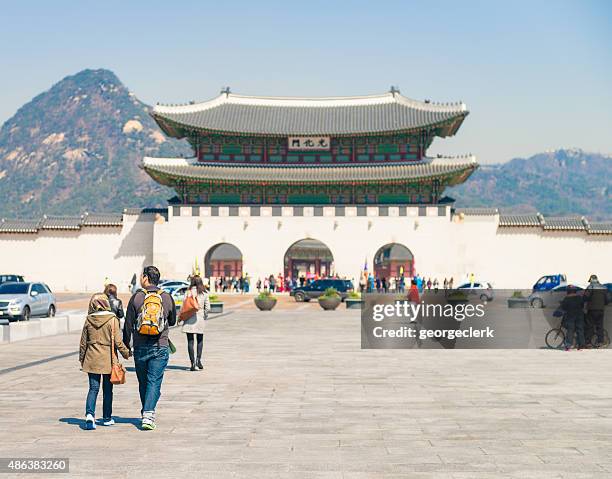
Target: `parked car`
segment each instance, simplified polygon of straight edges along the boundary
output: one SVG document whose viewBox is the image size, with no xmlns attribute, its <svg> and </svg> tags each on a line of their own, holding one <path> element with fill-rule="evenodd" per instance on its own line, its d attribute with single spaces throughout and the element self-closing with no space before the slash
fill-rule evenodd
<svg viewBox="0 0 612 479">
<path fill-rule="evenodd" d="M 33 316 L 55 316 L 56 310 L 56 298 L 47 285 L 43 283 L 29 282 L 9 282 L 0 285 L 0 318 L 11 320 L 22 320 L 27 321 Z"/>
<path fill-rule="evenodd" d="M 0 274 L 0 284 L 1 284 L 9 282 L 24 282 L 24 277 L 20 275 L 8 274 Z"/>
<path fill-rule="evenodd" d="M 612 283 L 605 283 L 604 285 L 607 289 L 608 293 L 607 294 L 608 300 L 608 304 L 612 304 Z"/>
<path fill-rule="evenodd" d="M 289 294 L 294 297 L 296 302 L 310 301 L 311 299 L 315 299 L 324 294 L 325 290 L 329 288 L 333 288 L 337 290 L 343 301 L 347 297 L 348 293 L 354 290 L 353 281 L 340 279 L 318 279 L 307 285 L 294 288 Z"/>
<path fill-rule="evenodd" d="M 481 301 L 491 301 L 494 299 L 494 295 L 492 285 L 488 282 L 476 282 L 472 283 L 468 282 L 459 286 L 456 290 L 459 290 L 469 295 L 478 295 Z"/>
<path fill-rule="evenodd" d="M 529 304 L 535 308 L 544 308 L 548 307 L 557 308 L 562 300 L 567 295 L 567 284 L 563 284 L 553 288 L 553 289 L 546 291 L 537 291 L 532 293 L 528 298 Z M 584 288 L 575 285 L 573 286 L 578 291 L 578 295 L 584 293 Z"/>
<path fill-rule="evenodd" d="M 170 293 L 175 303 L 177 310 L 181 308 L 187 292 L 189 290 L 189 286 L 187 285 L 176 289 L 172 292 Z"/>
<path fill-rule="evenodd" d="M 567 284 L 567 280 L 565 274 L 557 274 L 553 275 L 546 275 L 541 277 L 533 286 L 532 290 L 533 292 L 540 291 L 548 291 L 558 286 Z"/>
<path fill-rule="evenodd" d="M 190 285 L 186 281 L 176 280 L 166 280 L 159 283 L 158 286 L 163 290 L 171 294 L 176 290 L 183 287 L 187 287 Z"/>
</svg>

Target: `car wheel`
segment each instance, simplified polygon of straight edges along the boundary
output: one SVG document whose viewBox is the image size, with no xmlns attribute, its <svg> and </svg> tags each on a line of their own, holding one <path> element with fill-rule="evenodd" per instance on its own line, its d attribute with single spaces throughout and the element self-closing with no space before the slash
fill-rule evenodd
<svg viewBox="0 0 612 479">
<path fill-rule="evenodd" d="M 544 306 L 543 300 L 540 298 L 534 298 L 531 302 L 531 306 L 534 308 L 543 308 Z"/>
<path fill-rule="evenodd" d="M 480 300 L 484 302 L 485 302 L 489 301 L 489 297 L 485 294 L 481 294 L 480 296 Z"/>
<path fill-rule="evenodd" d="M 296 292 L 294 297 L 296 302 L 302 302 L 305 300 L 305 296 L 304 293 L 300 292 Z"/>
<path fill-rule="evenodd" d="M 56 313 L 56 309 L 54 305 L 50 305 L 49 308 L 48 313 L 48 317 L 54 317 Z"/>
<path fill-rule="evenodd" d="M 30 319 L 30 310 L 29 306 L 25 306 L 23 311 L 21 319 L 24 321 L 29 321 Z"/>
</svg>

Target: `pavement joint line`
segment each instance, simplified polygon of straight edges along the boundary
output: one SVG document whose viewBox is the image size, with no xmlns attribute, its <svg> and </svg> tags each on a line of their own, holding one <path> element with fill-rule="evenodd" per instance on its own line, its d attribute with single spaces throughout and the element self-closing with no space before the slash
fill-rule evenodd
<svg viewBox="0 0 612 479">
<path fill-rule="evenodd" d="M 23 369 L 36 366 L 50 362 L 79 354 L 79 351 L 74 351 L 62 354 L 45 358 L 27 363 L 7 368 L 0 370 L 0 375 L 2 375 L 17 371 Z"/>
</svg>

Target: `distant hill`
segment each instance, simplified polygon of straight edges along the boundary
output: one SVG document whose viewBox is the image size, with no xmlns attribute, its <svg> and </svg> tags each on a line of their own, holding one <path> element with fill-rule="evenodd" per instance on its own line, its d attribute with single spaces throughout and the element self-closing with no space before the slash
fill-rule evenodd
<svg viewBox="0 0 612 479">
<path fill-rule="evenodd" d="M 171 190 L 156 184 L 138 166 L 144 154 L 152 156 L 190 154 L 187 143 L 166 139 L 148 113 L 149 107 L 136 98 L 110 70 L 86 70 L 65 78 L 18 110 L 19 111 L 0 128 L 0 217 L 36 217 L 44 213 L 65 214 L 78 214 L 87 211 L 119 211 L 128 206 L 161 206 L 174 194 Z"/>
<path fill-rule="evenodd" d="M 22 107 L 0 130 L 0 213 L 0 217 L 39 217 L 43 214 L 80 214 L 86 211 L 99 212 L 119 212 L 125 207 L 166 206 L 166 200 L 175 195 L 173 191 L 156 183 L 138 167 L 143 156 L 191 156 L 191 149 L 186 142 L 166 138 L 149 115 L 150 108 L 129 91 L 110 70 L 86 70 L 65 78 Z M 586 214 L 590 219 L 610 219 L 612 215 L 611 185 L 612 171 L 612 157 L 575 150 L 558 150 L 554 152 L 537 154 L 527 159 L 515 159 L 503 164 L 481 166 L 464 185 L 447 190 L 447 194 L 457 199 L 457 206 L 469 207 L 490 206 L 521 212 L 539 211 L 548 215 Z"/>
<path fill-rule="evenodd" d="M 506 163 L 481 166 L 466 183 L 447 190 L 448 194 L 457 200 L 457 206 L 470 207 L 497 207 L 509 212 L 533 212 L 538 211 L 546 215 L 584 215 L 592 219 L 612 219 L 612 156 L 595 153 L 590 153 L 577 149 L 561 149 L 555 151 L 537 154 L 526 159 L 514 159 Z"/>
</svg>

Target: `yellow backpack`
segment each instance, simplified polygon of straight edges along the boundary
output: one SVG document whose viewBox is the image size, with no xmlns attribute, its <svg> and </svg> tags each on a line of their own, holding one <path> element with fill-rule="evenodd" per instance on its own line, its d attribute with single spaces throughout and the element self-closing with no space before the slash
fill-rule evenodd
<svg viewBox="0 0 612 479">
<path fill-rule="evenodd" d="M 142 290 L 145 295 L 141 309 L 137 319 L 137 331 L 143 335 L 159 335 L 166 328 L 166 323 L 161 294 L 163 290 L 151 291 Z"/>
</svg>

